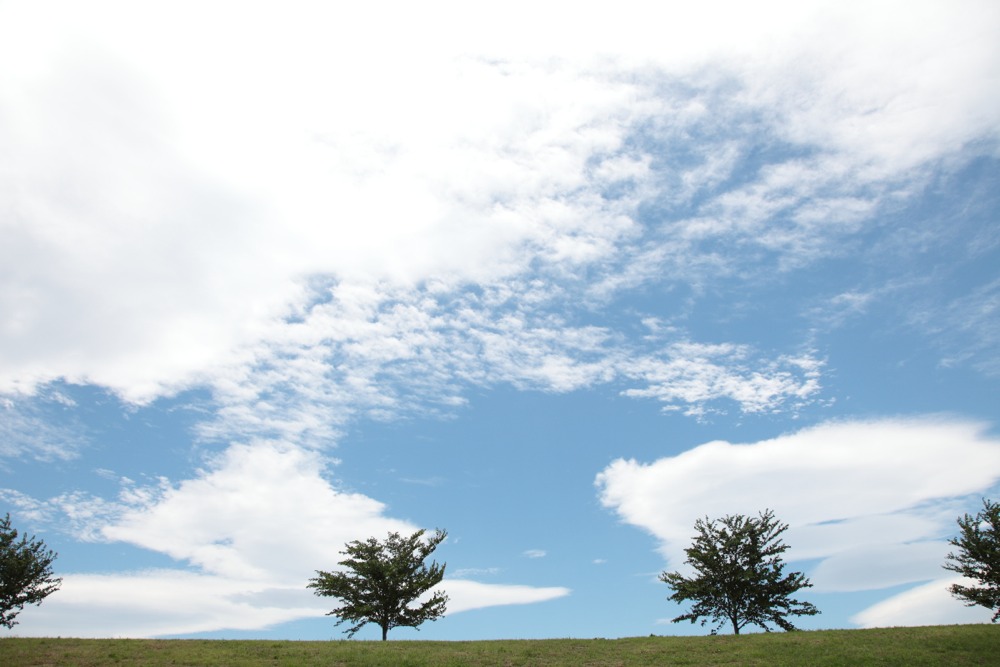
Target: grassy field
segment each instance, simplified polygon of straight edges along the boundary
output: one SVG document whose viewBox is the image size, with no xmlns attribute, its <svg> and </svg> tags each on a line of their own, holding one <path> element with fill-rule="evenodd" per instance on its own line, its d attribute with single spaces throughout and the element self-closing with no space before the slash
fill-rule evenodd
<svg viewBox="0 0 1000 667">
<path fill-rule="evenodd" d="M 662 637 L 580 640 L 576 639 L 431 642 L 427 641 L 368 642 L 356 641 L 273 641 L 76 639 L 7 637 L 0 640 L 0 666 L 80 665 L 209 666 L 251 665 L 284 666 L 510 666 L 529 665 L 552 666 L 712 665 L 767 666 L 931 665 L 935 666 L 1000 665 L 1000 626 L 980 625 L 825 631 L 706 637 Z"/>
</svg>

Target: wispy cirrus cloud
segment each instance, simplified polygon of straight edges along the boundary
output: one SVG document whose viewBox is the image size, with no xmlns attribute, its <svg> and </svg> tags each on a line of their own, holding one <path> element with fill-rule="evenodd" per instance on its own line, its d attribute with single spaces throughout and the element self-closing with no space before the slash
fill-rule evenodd
<svg viewBox="0 0 1000 667">
<path fill-rule="evenodd" d="M 79 427 L 75 428 L 59 419 L 52 420 L 53 414 L 62 417 L 74 407 L 71 400 L 57 390 L 50 390 L 42 394 L 38 400 L 30 402 L 13 398 L 0 398 L 0 458 L 29 459 L 45 462 L 73 459 L 79 455 L 79 451 L 87 444 L 88 440 Z"/>
<path fill-rule="evenodd" d="M 276 323 L 268 343 L 257 346 L 252 363 L 235 366 L 216 383 L 217 415 L 200 426 L 201 436 L 212 439 L 278 437 L 316 445 L 333 442 L 349 420 L 362 417 L 381 419 L 417 412 L 453 411 L 470 387 L 491 387 L 506 383 L 522 389 L 563 392 L 605 385 L 625 386 L 624 395 L 659 400 L 665 407 L 700 414 L 734 407 L 743 412 L 794 410 L 814 400 L 819 393 L 822 362 L 811 353 L 771 358 L 749 345 L 726 343 L 710 345 L 675 339 L 684 332 L 658 331 L 637 344 L 626 340 L 609 327 L 575 323 L 587 316 L 586 308 L 563 316 L 554 310 L 556 297 L 536 292 L 536 286 L 510 283 L 503 288 L 464 293 L 424 291 L 380 291 L 348 284 L 328 286 L 324 297 L 293 320 Z"/>
<path fill-rule="evenodd" d="M 1000 279 L 975 287 L 950 303 L 945 311 L 941 312 L 936 309 L 910 315 L 916 320 L 923 319 L 922 325 L 937 335 L 937 341 L 943 352 L 942 365 L 952 366 L 968 363 L 981 372 L 994 376 L 1000 376 L 1000 363 L 995 353 L 1000 347 Z"/>
<path fill-rule="evenodd" d="M 708 405 L 724 398 L 733 400 L 745 412 L 751 413 L 788 408 L 788 404 L 806 404 L 819 390 L 819 378 L 822 362 L 809 355 L 773 360 L 763 360 L 746 346 L 727 344 L 710 345 L 683 342 L 670 345 L 663 358 L 638 360 L 630 366 L 629 372 L 643 381 L 646 387 L 624 390 L 624 396 L 654 398 L 664 403 L 667 410 L 683 410 L 692 415 L 704 414 Z"/>
</svg>

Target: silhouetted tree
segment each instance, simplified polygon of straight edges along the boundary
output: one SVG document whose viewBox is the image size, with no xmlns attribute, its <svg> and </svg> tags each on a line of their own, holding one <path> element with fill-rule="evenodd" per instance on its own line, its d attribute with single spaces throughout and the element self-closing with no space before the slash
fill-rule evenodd
<svg viewBox="0 0 1000 667">
<path fill-rule="evenodd" d="M 326 614 L 339 617 L 338 625 L 347 622 L 354 623 L 346 632 L 351 637 L 366 624 L 374 623 L 382 627 L 382 640 L 386 641 L 389 629 L 396 627 L 416 627 L 425 621 L 435 620 L 444 614 L 448 597 L 441 591 L 435 591 L 429 598 L 414 606 L 410 606 L 443 579 L 446 564 L 438 565 L 435 561 L 428 566 L 423 562 L 447 536 L 446 531 L 438 530 L 426 540 L 422 539 L 425 531 L 419 530 L 406 539 L 392 531 L 384 542 L 372 537 L 365 541 L 351 541 L 342 553 L 349 557 L 339 563 L 346 571 L 317 571 L 317 577 L 310 579 L 309 588 L 315 589 L 316 595 L 338 597 L 342 606 Z"/>
<path fill-rule="evenodd" d="M 770 632 L 769 622 L 787 631 L 796 629 L 786 617 L 821 613 L 812 604 L 792 599 L 791 595 L 802 588 L 812 586 L 801 572 L 783 574 L 784 566 L 781 556 L 788 548 L 778 537 L 789 527 L 775 519 L 772 511 L 767 510 L 754 519 L 742 515 L 728 516 L 718 520 L 700 519 L 694 524 L 697 534 L 691 547 L 686 549 L 686 563 L 694 568 L 695 576 L 688 578 L 676 572 L 662 572 L 659 578 L 675 591 L 668 599 L 678 603 L 694 601 L 691 611 L 675 618 L 671 622 L 701 620 L 701 626 L 710 618 L 717 622 L 713 635 L 729 620 L 735 634 L 751 622 Z"/>
</svg>

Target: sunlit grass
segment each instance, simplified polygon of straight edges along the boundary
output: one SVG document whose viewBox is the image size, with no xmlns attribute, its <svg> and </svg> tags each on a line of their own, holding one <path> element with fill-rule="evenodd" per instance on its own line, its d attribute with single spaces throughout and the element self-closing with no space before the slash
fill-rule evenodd
<svg viewBox="0 0 1000 667">
<path fill-rule="evenodd" d="M 31 638 L 0 638 L 0 665 L 21 666 L 75 665 L 93 667 L 109 665 L 180 666 L 219 666 L 242 665 L 295 666 L 506 666 L 533 665 L 547 666 L 718 665 L 774 666 L 933 665 L 1000 665 L 1000 626 L 984 625 L 938 626 L 934 627 L 823 631 L 705 637 L 651 637 L 610 640 L 588 639 L 473 641 L 388 641 L 156 640 Z"/>
</svg>

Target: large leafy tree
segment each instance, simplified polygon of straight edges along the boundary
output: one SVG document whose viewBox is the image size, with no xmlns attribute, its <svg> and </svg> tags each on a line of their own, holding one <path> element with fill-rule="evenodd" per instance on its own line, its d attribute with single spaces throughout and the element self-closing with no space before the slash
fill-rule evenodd
<svg viewBox="0 0 1000 667">
<path fill-rule="evenodd" d="M 958 552 L 950 552 L 947 557 L 951 562 L 945 564 L 943 568 L 956 572 L 969 579 L 980 582 L 978 586 L 954 584 L 948 588 L 953 596 L 966 602 L 966 606 L 984 606 L 993 611 L 992 623 L 1000 619 L 1000 504 L 983 498 L 983 509 L 974 516 L 967 513 L 957 520 L 961 535 L 948 541 Z"/>
<path fill-rule="evenodd" d="M 16 618 L 26 604 L 40 604 L 43 599 L 58 589 L 61 582 L 61 578 L 54 578 L 51 566 L 57 554 L 47 549 L 42 541 L 22 535 L 18 541 L 18 531 L 12 527 L 8 513 L 0 522 L 0 625 L 10 628 L 17 624 Z"/>
<path fill-rule="evenodd" d="M 442 591 L 437 591 L 422 601 L 417 600 L 442 581 L 446 565 L 433 562 L 428 566 L 424 562 L 448 534 L 440 529 L 424 540 L 424 530 L 419 530 L 407 538 L 392 531 L 384 542 L 372 537 L 365 541 L 351 541 L 342 553 L 349 557 L 339 563 L 345 570 L 335 572 L 317 571 L 317 577 L 310 579 L 309 588 L 315 589 L 315 595 L 337 597 L 342 605 L 328 613 L 339 618 L 336 626 L 346 622 L 353 623 L 347 631 L 349 638 L 369 622 L 381 626 L 383 641 L 387 639 L 388 630 L 395 627 L 417 627 L 425 621 L 432 621 L 444 615 L 448 598 Z"/>
<path fill-rule="evenodd" d="M 693 623 L 699 620 L 703 626 L 710 619 L 716 622 L 713 635 L 728 621 L 737 635 L 747 624 L 755 624 L 771 632 L 770 622 L 787 631 L 796 629 L 786 617 L 821 613 L 812 604 L 791 598 L 795 592 L 812 584 L 799 572 L 785 573 L 781 555 L 789 548 L 779 537 L 789 527 L 775 519 L 773 512 L 768 509 L 755 518 L 741 515 L 727 516 L 718 520 L 700 519 L 695 522 L 696 535 L 691 547 L 686 549 L 686 563 L 694 569 L 694 576 L 687 577 L 677 572 L 662 572 L 659 578 L 675 591 L 668 599 L 678 603 L 694 601 L 690 611 L 671 620 L 677 622 L 687 620 Z"/>
</svg>

